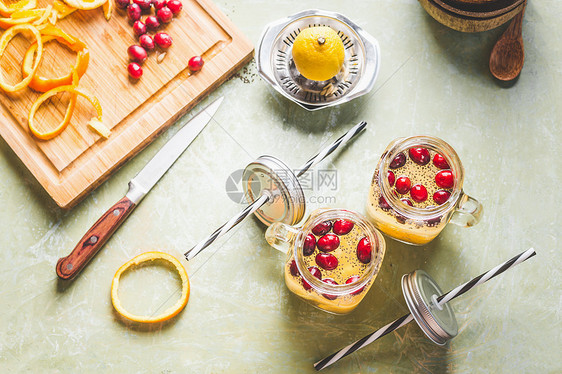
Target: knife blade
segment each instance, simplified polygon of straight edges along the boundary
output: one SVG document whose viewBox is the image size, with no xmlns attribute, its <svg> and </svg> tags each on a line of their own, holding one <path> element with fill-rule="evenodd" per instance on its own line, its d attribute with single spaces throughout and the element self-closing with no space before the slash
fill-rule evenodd
<svg viewBox="0 0 562 374">
<path fill-rule="evenodd" d="M 129 183 L 129 189 L 125 196 L 105 212 L 86 233 L 68 256 L 59 259 L 56 266 L 56 272 L 59 278 L 66 280 L 74 278 L 87 264 L 103 246 L 111 236 L 126 219 L 145 196 L 154 186 L 210 121 L 223 101 L 223 96 L 202 110 L 189 121 L 170 139 Z"/>
</svg>

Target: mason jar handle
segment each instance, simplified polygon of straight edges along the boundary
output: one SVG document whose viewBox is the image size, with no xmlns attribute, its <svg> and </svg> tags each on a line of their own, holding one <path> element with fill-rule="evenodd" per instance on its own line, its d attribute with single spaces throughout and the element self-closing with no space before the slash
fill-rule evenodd
<svg viewBox="0 0 562 374">
<path fill-rule="evenodd" d="M 299 230 L 293 227 L 283 223 L 275 222 L 266 230 L 265 237 L 267 241 L 271 246 L 284 253 L 288 252 L 290 247 L 294 242 L 299 232 Z"/>
<path fill-rule="evenodd" d="M 483 207 L 481 203 L 475 199 L 468 195 L 463 193 L 459 201 L 460 201 L 452 217 L 450 222 L 462 227 L 470 227 L 476 225 L 480 220 L 482 216 L 483 212 Z"/>
</svg>

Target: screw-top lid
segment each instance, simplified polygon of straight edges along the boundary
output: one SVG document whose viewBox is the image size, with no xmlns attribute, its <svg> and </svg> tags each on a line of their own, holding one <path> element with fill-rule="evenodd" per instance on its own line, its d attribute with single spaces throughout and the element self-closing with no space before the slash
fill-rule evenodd
<svg viewBox="0 0 562 374">
<path fill-rule="evenodd" d="M 291 169 L 280 160 L 272 156 L 261 156 L 245 168 L 243 175 L 243 186 L 246 198 L 250 204 L 264 194 L 270 197 L 269 201 L 255 212 L 256 216 L 266 225 L 268 226 L 275 222 L 281 222 L 290 225 L 294 225 L 302 220 L 306 209 L 304 193 L 298 179 Z"/>
<path fill-rule="evenodd" d="M 443 345 L 449 340 L 458 334 L 458 325 L 453 311 L 449 304 L 438 305 L 437 298 L 443 293 L 436 282 L 423 270 L 417 270 L 402 277 L 402 288 L 404 297 L 408 307 L 414 318 L 426 336 L 438 345 Z"/>
</svg>

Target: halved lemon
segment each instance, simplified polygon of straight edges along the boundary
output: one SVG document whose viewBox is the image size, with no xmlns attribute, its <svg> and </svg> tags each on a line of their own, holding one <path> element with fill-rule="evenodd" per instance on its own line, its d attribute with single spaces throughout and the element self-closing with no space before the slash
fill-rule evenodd
<svg viewBox="0 0 562 374">
<path fill-rule="evenodd" d="M 120 267 L 113 278 L 111 289 L 111 298 L 113 306 L 120 315 L 125 318 L 135 322 L 146 323 L 153 323 L 162 322 L 171 319 L 184 309 L 188 301 L 190 288 L 187 273 L 184 267 L 176 258 L 169 254 L 161 252 L 154 251 L 152 252 L 146 252 L 135 257 Z M 180 298 L 176 303 L 161 314 L 156 316 L 140 316 L 132 314 L 123 308 L 119 299 L 118 294 L 119 282 L 122 275 L 128 269 L 150 261 L 156 260 L 163 260 L 172 265 L 180 277 L 182 285 L 182 290 Z"/>
</svg>

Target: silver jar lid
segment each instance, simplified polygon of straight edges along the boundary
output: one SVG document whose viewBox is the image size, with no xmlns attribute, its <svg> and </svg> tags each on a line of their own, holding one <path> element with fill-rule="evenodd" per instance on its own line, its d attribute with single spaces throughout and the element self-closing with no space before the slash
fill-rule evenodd
<svg viewBox="0 0 562 374">
<path fill-rule="evenodd" d="M 280 160 L 272 156 L 261 156 L 245 168 L 243 175 L 243 186 L 246 198 L 250 204 L 265 194 L 270 197 L 269 201 L 255 212 L 256 216 L 266 225 L 268 226 L 275 222 L 280 222 L 290 225 L 294 225 L 302 220 L 306 209 L 305 198 L 302 188 L 298 179 L 291 169 Z"/>
<path fill-rule="evenodd" d="M 377 40 L 341 13 L 313 9 L 300 12 L 293 15 L 273 22 L 267 25 L 263 33 L 257 48 L 256 61 L 259 74 L 265 80 L 277 91 L 307 110 L 315 110 L 344 103 L 369 92 L 373 87 L 380 68 L 380 50 Z M 297 70 L 292 58 L 292 46 L 297 35 L 304 29 L 313 26 L 327 26 L 335 30 L 343 41 L 345 49 L 345 56 L 343 68 L 336 76 L 326 81 L 312 81 L 302 76 Z"/>
<path fill-rule="evenodd" d="M 448 303 L 441 305 L 437 305 L 437 297 L 441 295 L 442 291 L 434 280 L 424 270 L 417 270 L 402 277 L 402 291 L 408 307 L 414 318 L 426 336 L 438 345 L 443 345 L 449 340 L 458 334 L 458 325 L 453 311 Z"/>
</svg>

